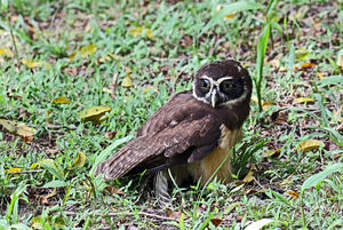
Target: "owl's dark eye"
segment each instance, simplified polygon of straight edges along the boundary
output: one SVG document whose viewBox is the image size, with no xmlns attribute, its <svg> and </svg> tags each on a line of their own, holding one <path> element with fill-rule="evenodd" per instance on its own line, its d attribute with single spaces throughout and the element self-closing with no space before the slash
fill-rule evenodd
<svg viewBox="0 0 343 230">
<path fill-rule="evenodd" d="M 200 79 L 199 82 L 200 89 L 203 93 L 207 93 L 210 89 L 211 88 L 211 84 L 209 80 L 207 79 Z"/>
<path fill-rule="evenodd" d="M 221 92 L 225 94 L 231 98 L 233 99 L 239 97 L 243 92 L 243 83 L 241 80 L 229 79 L 220 83 L 220 88 Z"/>
</svg>

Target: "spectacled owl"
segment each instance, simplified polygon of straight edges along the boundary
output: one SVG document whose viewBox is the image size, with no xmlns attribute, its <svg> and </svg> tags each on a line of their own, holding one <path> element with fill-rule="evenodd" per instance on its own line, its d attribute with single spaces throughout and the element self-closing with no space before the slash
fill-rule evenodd
<svg viewBox="0 0 343 230">
<path fill-rule="evenodd" d="M 145 170 L 156 175 L 155 184 L 157 180 L 157 192 L 161 193 L 158 184 L 166 181 L 164 170 L 169 169 L 178 184 L 190 179 L 195 182 L 199 180 L 203 186 L 215 171 L 217 179 L 229 183 L 231 179 L 231 162 L 230 151 L 235 144 L 241 139 L 243 122 L 247 119 L 249 112 L 249 106 L 252 89 L 252 82 L 247 70 L 234 60 L 212 62 L 200 68 L 195 75 L 192 90 L 181 92 L 173 96 L 160 108 L 148 118 L 146 122 L 138 132 L 137 136 L 120 149 L 111 157 L 97 166 L 95 174 L 103 174 L 105 180 L 110 180 L 127 175 L 133 175 Z"/>
</svg>

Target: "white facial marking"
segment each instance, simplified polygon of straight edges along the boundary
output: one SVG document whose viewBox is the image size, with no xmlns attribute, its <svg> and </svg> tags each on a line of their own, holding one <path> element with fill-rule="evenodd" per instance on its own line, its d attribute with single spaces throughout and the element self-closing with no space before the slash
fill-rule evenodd
<svg viewBox="0 0 343 230">
<path fill-rule="evenodd" d="M 216 97 L 217 91 L 218 90 L 214 89 L 211 95 L 211 104 L 214 109 L 216 105 Z"/>
</svg>

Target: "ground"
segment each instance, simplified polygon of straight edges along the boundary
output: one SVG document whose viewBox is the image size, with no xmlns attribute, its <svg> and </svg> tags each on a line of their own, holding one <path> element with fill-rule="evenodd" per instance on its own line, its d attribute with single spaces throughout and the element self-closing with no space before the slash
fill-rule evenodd
<svg viewBox="0 0 343 230">
<path fill-rule="evenodd" d="M 78 0 L 74 1 L 19 0 L 0 2 L 0 215 L 0 230 L 10 227 L 41 229 L 151 229 L 171 228 L 190 229 L 244 229 L 247 225 L 262 219 L 275 220 L 264 229 L 343 229 L 343 189 L 342 185 L 343 109 L 343 5 L 342 1 L 307 0 L 263 1 L 231 4 L 227 1 L 112 1 Z M 261 86 L 254 89 L 250 115 L 244 126 L 244 139 L 236 148 L 234 162 L 236 178 L 229 186 L 214 181 L 205 187 L 175 188 L 172 193 L 174 206 L 166 210 L 159 208 L 154 195 L 147 190 L 141 198 L 139 187 L 135 186 L 126 178 L 107 183 L 93 176 L 94 167 L 106 154 L 111 153 L 127 140 L 125 136 L 133 136 L 146 119 L 175 93 L 190 88 L 194 72 L 203 64 L 224 59 L 230 56 L 241 62 L 257 83 L 261 78 Z M 271 26 L 261 74 L 257 54 L 268 22 Z M 257 92 L 262 92 L 262 111 L 258 107 Z M 101 105 L 99 114 L 87 109 Z"/>
</svg>

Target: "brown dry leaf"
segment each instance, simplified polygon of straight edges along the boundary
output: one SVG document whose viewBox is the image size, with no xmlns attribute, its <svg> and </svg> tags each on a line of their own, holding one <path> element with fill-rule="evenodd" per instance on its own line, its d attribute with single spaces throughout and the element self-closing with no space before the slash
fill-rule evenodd
<svg viewBox="0 0 343 230">
<path fill-rule="evenodd" d="M 321 146 L 324 146 L 324 143 L 322 141 L 313 139 L 308 139 L 303 141 L 298 145 L 297 150 L 300 150 L 305 152 L 308 151 L 312 150 L 317 149 Z"/>
<path fill-rule="evenodd" d="M 218 227 L 223 221 L 223 220 L 218 218 L 215 218 L 211 219 L 212 224 L 216 227 Z"/>
<path fill-rule="evenodd" d="M 308 97 L 299 97 L 297 98 L 296 98 L 295 102 L 299 104 L 302 103 L 313 103 L 316 101 L 312 98 Z"/>
<path fill-rule="evenodd" d="M 81 119 L 81 121 L 91 121 L 96 123 L 100 123 L 104 121 L 109 117 L 104 115 L 111 111 L 111 109 L 110 107 L 102 106 L 93 106 L 78 113 Z"/>
<path fill-rule="evenodd" d="M 293 198 L 293 199 L 297 199 L 299 197 L 299 193 L 292 190 L 288 190 L 285 194 Z"/>
<path fill-rule="evenodd" d="M 120 189 L 116 187 L 111 185 L 107 185 L 105 188 L 105 190 L 111 194 L 112 196 L 112 194 L 125 195 L 125 192 L 120 190 Z"/>
<path fill-rule="evenodd" d="M 55 98 L 52 100 L 53 105 L 54 104 L 69 104 L 72 102 L 68 99 L 66 98 L 68 97 L 62 96 Z"/>
<path fill-rule="evenodd" d="M 25 143 L 31 143 L 33 140 L 33 136 L 24 136 L 23 139 Z"/>
<path fill-rule="evenodd" d="M 147 37 L 151 39 L 155 37 L 154 36 L 151 29 L 142 27 L 132 27 L 131 29 L 130 27 L 129 34 L 130 34 L 136 37 L 142 35 L 144 31 L 145 32 Z"/>
<path fill-rule="evenodd" d="M 85 164 L 87 159 L 86 155 L 82 152 L 78 152 L 77 156 L 75 160 L 72 165 L 73 169 L 75 167 L 83 167 Z"/>
<path fill-rule="evenodd" d="M 133 86 L 133 84 L 130 76 L 129 75 L 125 77 L 122 81 L 121 86 L 124 87 L 129 88 Z"/>
<path fill-rule="evenodd" d="M 264 152 L 263 156 L 266 157 L 270 157 L 276 154 L 279 154 L 280 153 L 282 148 L 279 148 L 275 150 L 270 150 L 266 152 Z"/>
<path fill-rule="evenodd" d="M 104 136 L 107 138 L 112 139 L 114 138 L 117 133 L 117 131 L 109 131 L 111 132 L 106 132 Z"/>
<path fill-rule="evenodd" d="M 4 56 L 12 58 L 13 57 L 13 53 L 10 49 L 6 48 L 0 48 L 0 56 Z"/>
<path fill-rule="evenodd" d="M 173 218 L 177 220 L 177 219 L 181 219 L 180 218 L 182 214 L 182 213 L 181 211 L 177 211 L 177 212 L 172 210 L 168 208 L 166 211 L 167 212 L 167 216 L 171 218 Z"/>
<path fill-rule="evenodd" d="M 2 119 L 0 119 L 0 125 L 2 125 L 5 129 L 14 134 L 15 134 L 19 135 L 23 137 L 27 137 L 34 136 L 37 132 L 37 130 L 26 125 L 25 123 L 13 121 Z"/>
</svg>

